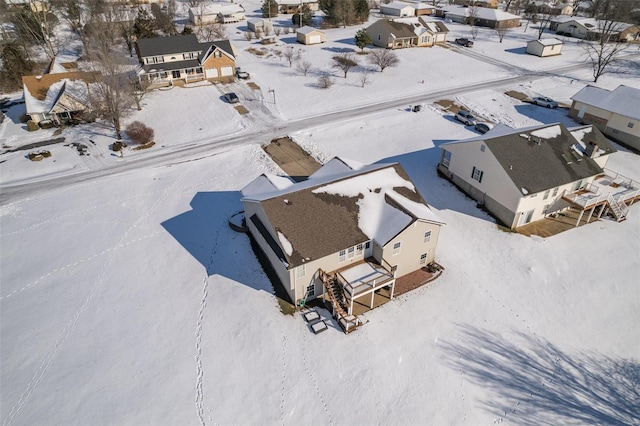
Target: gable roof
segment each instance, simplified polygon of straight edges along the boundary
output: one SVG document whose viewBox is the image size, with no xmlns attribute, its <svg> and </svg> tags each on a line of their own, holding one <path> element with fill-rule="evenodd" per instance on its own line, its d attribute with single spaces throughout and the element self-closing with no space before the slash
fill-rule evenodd
<svg viewBox="0 0 640 426">
<path fill-rule="evenodd" d="M 271 190 L 263 194 L 254 194 L 243 198 L 243 202 L 259 202 L 270 223 L 263 225 L 272 229 L 287 265 L 292 267 L 336 253 L 341 250 L 371 240 L 384 245 L 413 222 L 419 220 L 442 224 L 441 220 L 433 213 L 417 190 L 404 170 L 398 163 L 370 165 L 353 170 L 344 160 L 329 161 L 331 171 L 276 191 Z"/>
<path fill-rule="evenodd" d="M 173 54 L 177 53 L 194 52 L 201 50 L 197 37 L 193 34 L 183 35 L 165 37 L 143 38 L 136 41 L 138 52 L 141 57 L 157 56 Z"/>
<path fill-rule="evenodd" d="M 583 155 L 583 151 L 580 147 L 580 143 L 568 129 L 562 123 L 557 123 L 520 129 L 509 129 L 503 126 L 482 136 L 461 141 L 451 142 L 453 144 L 483 141 L 514 184 L 523 195 L 536 193 L 599 174 L 603 172 L 599 165 L 592 159 Z M 584 132 L 583 140 L 600 140 L 601 134 L 594 126 L 590 132 Z"/>
<path fill-rule="evenodd" d="M 41 76 L 22 76 L 25 101 L 25 106 L 27 113 L 34 113 L 49 112 L 64 93 L 65 93 L 82 103 L 87 103 L 87 85 L 102 79 L 100 72 L 83 72 L 78 71 L 49 74 L 45 74 Z"/>
<path fill-rule="evenodd" d="M 316 31 L 320 33 L 324 33 L 323 32 L 313 27 L 309 26 L 303 26 L 303 27 L 298 29 L 296 32 L 305 35 L 307 35 L 311 33 Z"/>
<path fill-rule="evenodd" d="M 540 44 L 543 46 L 547 46 L 560 45 L 565 44 L 561 40 L 554 38 L 549 38 L 551 39 L 546 39 L 532 40 L 526 43 L 529 43 L 527 44 L 536 43 Z"/>
<path fill-rule="evenodd" d="M 520 20 L 520 16 L 516 15 L 496 9 L 481 7 L 475 7 L 476 18 L 480 19 L 484 19 L 492 21 L 500 21 L 516 19 Z M 446 6 L 440 9 L 444 10 L 448 14 L 455 16 L 469 17 L 473 8 L 460 6 Z"/>
<path fill-rule="evenodd" d="M 398 2 L 390 2 L 392 3 L 385 4 L 381 4 L 379 8 L 383 8 L 393 10 L 402 10 L 408 7 L 409 7 L 414 10 L 415 10 L 414 6 L 406 3 Z"/>
<path fill-rule="evenodd" d="M 640 89 L 633 88 L 625 85 L 621 85 L 612 91 L 592 86 L 587 86 L 571 97 L 572 100 L 596 107 L 607 111 L 637 120 L 640 120 Z"/>
</svg>

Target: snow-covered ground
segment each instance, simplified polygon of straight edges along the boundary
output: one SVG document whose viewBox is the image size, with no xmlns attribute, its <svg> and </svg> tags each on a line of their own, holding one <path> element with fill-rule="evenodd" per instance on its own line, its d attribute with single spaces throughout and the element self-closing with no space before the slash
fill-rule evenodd
<svg viewBox="0 0 640 426">
<path fill-rule="evenodd" d="M 639 418 L 640 324 L 640 206 L 632 206 L 627 221 L 617 223 L 607 219 L 545 239 L 504 232 L 470 200 L 435 174 L 440 144 L 475 134 L 431 102 L 418 114 L 399 107 L 309 127 L 291 135 L 321 161 L 339 155 L 365 163 L 400 161 L 435 212 L 446 222 L 435 257 L 447 269 L 439 279 L 366 314 L 367 324 L 347 337 L 332 320 L 329 331 L 314 336 L 299 315 L 281 315 L 271 285 L 254 256 L 247 237 L 230 230 L 226 219 L 241 207 L 239 190 L 262 172 L 278 170 L 260 148 L 261 138 L 237 148 L 127 172 L 29 195 L 0 206 L 0 405 L 3 424 L 470 424 L 638 424 Z M 457 84 L 439 70 L 430 81 L 419 74 L 428 69 L 459 70 L 454 78 L 475 83 L 509 76 L 502 69 L 444 48 L 402 50 L 400 66 L 372 76 L 372 84 L 362 89 L 350 75 L 325 92 L 313 86 L 315 79 L 298 75 L 276 58 L 257 59 L 244 51 L 242 33 L 232 33 L 242 53 L 238 63 L 250 72 L 266 98 L 275 89 L 278 104 L 266 106 L 281 122 L 374 103 Z M 240 115 L 219 99 L 224 87 L 203 86 L 152 93 L 131 120 L 142 118 L 156 130 L 158 147 L 168 149 L 261 128 L 264 122 Z M 473 109 L 486 120 L 517 126 L 560 121 L 570 126 L 565 109 L 549 111 L 505 96 L 507 90 L 547 95 L 564 102 L 588 82 L 589 70 L 525 80 L 504 87 L 462 91 L 450 100 Z M 129 153 L 122 159 L 112 156 L 107 147 L 113 139 L 107 128 L 72 128 L 69 141 L 94 140 L 91 162 L 67 147 L 52 148 L 53 157 L 34 164 L 16 154 L 2 155 L 1 182 L 21 182 L 33 175 L 60 174 L 109 166 L 149 152 Z M 355 28 L 328 31 L 332 43 L 304 48 L 304 56 L 326 66 L 335 47 L 348 46 Z M 640 157 L 621 148 L 607 166 L 640 181 Z M 502 61 L 517 44 L 507 39 L 502 44 L 479 41 L 474 48 Z M 602 76 L 600 85 L 611 89 L 622 83 L 640 87 L 640 76 Z M 20 130 L 5 119 L 0 131 L 3 138 Z M 569 47 L 558 66 L 575 64 Z M 452 39 L 467 30 L 452 23 Z M 9 143 L 24 143 L 19 135 Z"/>
</svg>

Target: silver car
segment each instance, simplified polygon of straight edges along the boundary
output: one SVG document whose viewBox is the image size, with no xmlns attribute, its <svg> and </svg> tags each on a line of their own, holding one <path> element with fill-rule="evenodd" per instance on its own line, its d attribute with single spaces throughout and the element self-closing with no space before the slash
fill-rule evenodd
<svg viewBox="0 0 640 426">
<path fill-rule="evenodd" d="M 465 110 L 460 109 L 456 114 L 455 116 L 456 120 L 457 120 L 467 125 L 471 126 L 477 124 L 477 119 L 469 112 Z"/>
<path fill-rule="evenodd" d="M 535 97 L 531 100 L 535 105 L 542 106 L 548 108 L 556 108 L 558 107 L 558 103 L 552 99 L 551 98 L 543 97 Z"/>
</svg>

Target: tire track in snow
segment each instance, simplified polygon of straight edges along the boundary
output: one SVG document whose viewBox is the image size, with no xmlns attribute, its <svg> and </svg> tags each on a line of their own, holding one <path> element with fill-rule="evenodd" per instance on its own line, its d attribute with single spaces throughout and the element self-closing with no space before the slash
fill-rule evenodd
<svg viewBox="0 0 640 426">
<path fill-rule="evenodd" d="M 46 354 L 44 359 L 33 375 L 26 388 L 21 395 L 17 402 L 11 409 L 8 415 L 1 424 L 9 426 L 23 408 L 56 358 L 60 350 L 64 344 L 73 333 L 77 325 L 79 319 L 103 283 L 107 272 L 110 268 L 114 259 L 114 250 L 111 250 L 87 296 L 83 302 L 63 329 L 58 339 Z M 119 244 L 115 248 L 121 248 L 129 233 L 139 226 L 142 223 L 159 207 L 168 194 L 172 192 L 174 187 L 180 183 L 186 174 L 184 171 L 173 183 L 164 190 L 162 195 L 158 197 L 153 205 L 131 225 L 129 229 L 123 233 Z"/>
<path fill-rule="evenodd" d="M 104 250 L 91 256 L 63 266 L 56 268 L 41 276 L 37 279 L 21 288 L 13 291 L 5 296 L 0 296 L 0 301 L 17 295 L 34 286 L 46 278 L 53 274 L 64 271 L 68 269 L 93 260 L 111 252 L 125 248 L 130 245 L 153 237 L 161 233 L 163 231 L 157 231 L 153 233 L 127 242 Z"/>
</svg>

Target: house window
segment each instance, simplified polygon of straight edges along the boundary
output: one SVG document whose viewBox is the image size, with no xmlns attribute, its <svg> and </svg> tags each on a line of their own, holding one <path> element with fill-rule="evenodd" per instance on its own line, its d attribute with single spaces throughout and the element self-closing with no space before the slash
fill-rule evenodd
<svg viewBox="0 0 640 426">
<path fill-rule="evenodd" d="M 378 40 L 381 40 L 381 36 L 379 33 L 378 38 Z"/>
<path fill-rule="evenodd" d="M 191 53 L 187 53 L 183 54 L 183 59 L 187 60 L 188 59 L 194 59 L 195 57 L 195 53 L 193 52 L 189 52 Z"/>
<path fill-rule="evenodd" d="M 485 152 L 485 145 L 483 144 L 481 144 L 480 149 L 481 152 Z"/>
<path fill-rule="evenodd" d="M 472 176 L 473 179 L 478 181 L 480 183 L 482 182 L 483 172 L 475 167 L 473 167 Z"/>
<path fill-rule="evenodd" d="M 221 52 L 218 50 L 214 51 L 214 55 L 213 53 L 214 58 L 220 58 L 221 56 Z"/>
<path fill-rule="evenodd" d="M 172 72 L 172 77 L 175 78 L 180 78 L 181 74 L 180 70 L 175 70 L 173 71 Z"/>
<path fill-rule="evenodd" d="M 442 165 L 447 168 L 449 168 L 451 157 L 451 152 L 444 150 L 443 149 Z"/>
<path fill-rule="evenodd" d="M 632 128 L 634 127 L 634 123 L 633 122 L 629 122 L 627 126 L 628 128 Z"/>
<path fill-rule="evenodd" d="M 550 190 L 546 190 L 544 193 L 543 198 L 543 200 L 546 200 L 548 197 L 550 193 Z"/>
<path fill-rule="evenodd" d="M 393 248 L 393 254 L 394 256 L 400 253 L 401 246 L 401 242 L 395 242 Z"/>
<path fill-rule="evenodd" d="M 427 259 L 428 253 L 423 253 L 420 257 L 420 265 L 425 265 L 427 261 Z"/>
<path fill-rule="evenodd" d="M 354 257 L 355 253 L 355 247 L 349 247 L 347 251 L 347 258 L 352 259 Z"/>
<path fill-rule="evenodd" d="M 295 277 L 296 279 L 304 277 L 306 273 L 305 269 L 305 265 L 301 265 L 301 266 L 295 268 Z"/>
<path fill-rule="evenodd" d="M 428 36 L 423 36 L 422 41 L 424 43 L 428 43 L 430 41 L 430 37 Z"/>
<path fill-rule="evenodd" d="M 341 250 L 339 253 L 339 262 L 341 262 L 345 261 L 346 257 L 346 250 Z"/>
<path fill-rule="evenodd" d="M 557 195 L 558 191 L 559 188 L 557 187 L 555 188 L 554 189 L 552 195 L 552 197 L 555 197 Z"/>
<path fill-rule="evenodd" d="M 370 247 L 370 243 L 371 245 L 370 241 L 367 241 L 365 244 L 365 249 L 369 249 Z"/>
<path fill-rule="evenodd" d="M 431 231 L 427 231 L 426 233 L 425 231 L 424 238 L 424 242 L 426 243 L 430 241 L 431 235 Z"/>
<path fill-rule="evenodd" d="M 363 244 L 358 244 L 356 247 L 356 255 L 361 256 L 363 252 Z"/>
<path fill-rule="evenodd" d="M 306 289 L 306 294 L 309 296 L 314 296 L 315 294 L 315 286 L 314 284 L 310 284 Z"/>
</svg>

